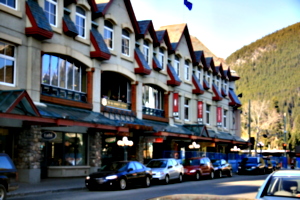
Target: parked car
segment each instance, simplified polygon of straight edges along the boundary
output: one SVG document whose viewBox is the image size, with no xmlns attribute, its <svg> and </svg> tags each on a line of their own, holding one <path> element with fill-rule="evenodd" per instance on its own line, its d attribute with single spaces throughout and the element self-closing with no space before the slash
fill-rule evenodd
<svg viewBox="0 0 300 200">
<path fill-rule="evenodd" d="M 210 159 L 207 157 L 196 157 L 192 158 L 186 159 L 183 161 L 184 171 L 185 169 L 184 174 L 185 178 L 190 179 L 199 180 L 202 178 L 200 177 L 206 176 L 213 180 L 214 176 L 214 168 L 212 164 Z"/>
<path fill-rule="evenodd" d="M 294 198 L 300 197 L 300 170 L 278 170 L 269 175 L 264 181 L 260 188 L 259 188 L 258 192 L 256 196 L 256 199 L 267 200 L 280 199 L 281 200 L 296 199 Z"/>
<path fill-rule="evenodd" d="M 227 160 L 221 159 L 212 159 L 211 161 L 214 168 L 215 173 L 215 177 L 219 177 L 219 178 L 223 176 L 224 175 L 229 176 L 227 177 L 232 177 L 232 168 L 231 164 L 226 161 Z"/>
<path fill-rule="evenodd" d="M 178 182 L 182 182 L 183 178 L 184 170 L 183 166 L 175 159 L 171 158 L 164 158 L 160 159 L 154 159 L 150 160 L 148 164 L 146 166 L 152 169 L 152 172 L 153 180 L 165 182 L 163 183 L 167 184 L 171 181 L 169 180 L 178 180 Z"/>
<path fill-rule="evenodd" d="M 123 190 L 127 188 L 128 184 L 141 184 L 145 187 L 149 187 L 151 183 L 152 173 L 151 169 L 136 161 L 117 161 L 108 164 L 99 169 L 98 172 L 93 173 L 86 177 L 85 182 L 86 187 L 90 190 L 94 190 L 99 189 L 102 187 L 114 187 Z"/>
<path fill-rule="evenodd" d="M 18 189 L 19 186 L 17 182 L 17 178 L 18 178 L 17 174 L 17 170 L 13 162 L 10 157 L 6 154 L 4 153 L 0 153 L 0 198 L 1 200 L 5 200 L 8 192 Z"/>
<path fill-rule="evenodd" d="M 239 162 L 238 170 L 238 174 L 265 174 L 265 162 L 263 158 L 259 157 L 245 157 L 247 158 L 243 158 L 241 162 Z"/>
<path fill-rule="evenodd" d="M 273 165 L 270 159 L 269 158 L 265 158 L 267 159 L 264 159 L 265 163 L 265 173 L 271 173 L 275 170 L 273 170 Z"/>
<path fill-rule="evenodd" d="M 275 171 L 281 169 L 281 164 L 278 162 L 274 160 L 271 160 L 273 167 L 273 171 Z"/>
</svg>

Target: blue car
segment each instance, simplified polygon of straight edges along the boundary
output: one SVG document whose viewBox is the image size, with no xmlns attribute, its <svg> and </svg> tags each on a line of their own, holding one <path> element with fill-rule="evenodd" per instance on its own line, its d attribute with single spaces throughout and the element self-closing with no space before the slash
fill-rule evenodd
<svg viewBox="0 0 300 200">
<path fill-rule="evenodd" d="M 99 168 L 98 172 L 93 173 L 86 177 L 85 182 L 86 187 L 90 190 L 95 190 L 108 187 L 113 187 L 118 189 L 125 190 L 128 186 L 128 184 L 141 184 L 145 187 L 149 187 L 151 183 L 152 175 L 151 169 L 136 161 L 118 161 L 107 164 L 100 169 Z"/>
</svg>

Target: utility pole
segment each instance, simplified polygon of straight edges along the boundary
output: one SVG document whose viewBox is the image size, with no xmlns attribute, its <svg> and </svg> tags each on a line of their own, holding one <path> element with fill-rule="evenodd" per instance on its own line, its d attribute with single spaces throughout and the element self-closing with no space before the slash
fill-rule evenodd
<svg viewBox="0 0 300 200">
<path fill-rule="evenodd" d="M 251 102 L 249 99 L 249 103 L 248 116 L 248 130 L 249 142 L 250 144 L 251 132 L 251 124 L 250 126 L 251 122 L 251 112 L 250 114 L 251 106 Z M 249 147 L 249 156 L 251 156 L 251 144 Z M 253 143 L 252 145 L 254 145 Z"/>
<path fill-rule="evenodd" d="M 287 148 L 287 144 L 286 131 L 287 133 L 286 128 L 286 113 L 284 113 L 284 119 L 283 117 L 284 121 L 284 142 L 286 145 Z M 284 157 L 286 157 L 286 148 L 284 152 Z"/>
</svg>

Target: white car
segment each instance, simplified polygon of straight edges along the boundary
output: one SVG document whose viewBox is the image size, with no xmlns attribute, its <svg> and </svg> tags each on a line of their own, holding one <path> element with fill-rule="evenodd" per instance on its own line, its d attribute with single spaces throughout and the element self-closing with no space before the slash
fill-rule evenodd
<svg viewBox="0 0 300 200">
<path fill-rule="evenodd" d="M 298 198 L 300 197 L 300 170 L 280 170 L 274 172 L 267 177 L 261 187 L 260 187 L 258 192 L 256 196 L 256 199 L 265 200 L 288 200 Z"/>
<path fill-rule="evenodd" d="M 155 180 L 162 181 L 166 184 L 167 184 L 171 181 L 169 180 L 178 180 L 178 182 L 182 182 L 184 171 L 184 167 L 176 160 L 172 158 L 163 158 L 159 159 L 152 159 L 146 166 L 152 169 L 152 179 Z"/>
</svg>

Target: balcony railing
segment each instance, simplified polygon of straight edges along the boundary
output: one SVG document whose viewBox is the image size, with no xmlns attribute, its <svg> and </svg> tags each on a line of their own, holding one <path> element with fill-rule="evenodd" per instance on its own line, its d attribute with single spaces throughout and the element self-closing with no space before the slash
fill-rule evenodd
<svg viewBox="0 0 300 200">
<path fill-rule="evenodd" d="M 147 107 L 143 107 L 143 114 L 155 116 L 160 117 L 164 117 L 164 110 L 156 109 Z"/>
<path fill-rule="evenodd" d="M 87 94 L 81 92 L 68 90 L 66 89 L 42 84 L 41 87 L 41 94 L 43 95 L 54 96 L 54 97 L 66 99 L 75 101 L 84 102 L 86 103 L 87 101 Z"/>
</svg>

